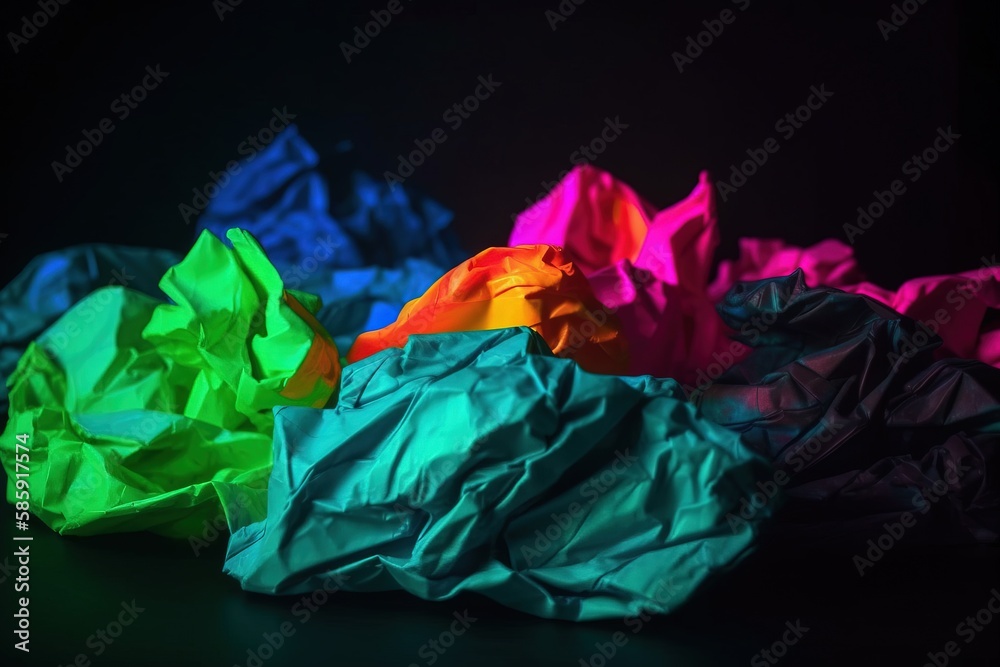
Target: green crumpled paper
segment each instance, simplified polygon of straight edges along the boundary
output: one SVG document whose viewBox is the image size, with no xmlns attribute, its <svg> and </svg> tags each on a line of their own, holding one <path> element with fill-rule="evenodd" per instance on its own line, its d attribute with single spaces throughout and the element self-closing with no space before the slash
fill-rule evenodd
<svg viewBox="0 0 1000 667">
<path fill-rule="evenodd" d="M 146 530 L 177 537 L 200 535 L 208 522 L 218 523 L 222 509 L 217 495 L 225 488 L 229 521 L 249 521 L 262 515 L 249 490 L 265 488 L 271 464 L 272 408 L 277 405 L 324 406 L 340 380 L 337 347 L 312 316 L 321 305 L 315 296 L 285 291 L 277 273 L 256 241 L 246 231 L 229 230 L 232 249 L 205 231 L 184 260 L 166 272 L 159 287 L 174 303 L 165 303 L 129 289 L 114 286 L 97 290 L 78 303 L 27 348 L 10 380 L 10 420 L 0 443 L 0 458 L 9 475 L 7 498 L 13 503 L 15 493 L 15 457 L 15 434 L 30 435 L 30 509 L 57 533 L 81 535 Z"/>
<path fill-rule="evenodd" d="M 771 512 L 769 505 L 747 521 L 733 518 L 771 472 L 769 464 L 743 446 L 737 434 L 702 418 L 674 380 L 589 374 L 573 361 L 554 357 L 541 337 L 527 328 L 411 336 L 404 348 L 390 348 L 346 367 L 337 407 L 319 410 L 290 407 L 276 409 L 274 468 L 267 492 L 267 519 L 250 525 L 234 525 L 224 570 L 252 592 L 299 594 L 332 584 L 350 591 L 404 590 L 428 600 L 443 600 L 464 591 L 480 593 L 512 608 L 545 617 L 584 620 L 672 610 L 689 598 L 709 577 L 739 560 L 753 546 L 758 526 Z"/>
</svg>

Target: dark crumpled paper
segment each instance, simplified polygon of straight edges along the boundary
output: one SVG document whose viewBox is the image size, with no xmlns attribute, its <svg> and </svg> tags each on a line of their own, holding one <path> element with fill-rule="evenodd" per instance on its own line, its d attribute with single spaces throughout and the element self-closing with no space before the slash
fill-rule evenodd
<svg viewBox="0 0 1000 667">
<path fill-rule="evenodd" d="M 267 492 L 267 519 L 233 531 L 224 569 L 248 590 L 274 594 L 308 592 L 332 580 L 348 591 L 403 590 L 438 601 L 471 590 L 522 611 L 546 617 L 582 620 L 673 610 L 712 575 L 740 558 L 752 546 L 762 512 L 749 524 L 731 525 L 727 518 L 771 471 L 762 459 L 750 453 L 735 434 L 699 417 L 674 380 L 589 374 L 571 360 L 553 357 L 541 337 L 524 327 L 489 331 L 411 336 L 404 348 L 390 348 L 345 368 L 338 407 L 324 410 L 283 408 L 276 411 L 274 468 Z"/>
<path fill-rule="evenodd" d="M 748 357 L 692 397 L 709 419 L 740 432 L 748 446 L 771 459 L 783 476 L 772 480 L 787 491 L 789 500 L 783 518 L 790 526 L 822 539 L 878 530 L 907 513 L 936 539 L 970 539 L 993 543 L 1000 534 L 1000 493 L 997 449 L 1000 444 L 1000 370 L 975 360 L 946 359 L 934 361 L 934 351 L 941 343 L 916 322 L 871 299 L 827 288 L 808 289 L 800 270 L 788 277 L 736 284 L 717 308 L 738 339 L 754 348 Z M 914 518 L 933 513 L 934 519 Z"/>
</svg>

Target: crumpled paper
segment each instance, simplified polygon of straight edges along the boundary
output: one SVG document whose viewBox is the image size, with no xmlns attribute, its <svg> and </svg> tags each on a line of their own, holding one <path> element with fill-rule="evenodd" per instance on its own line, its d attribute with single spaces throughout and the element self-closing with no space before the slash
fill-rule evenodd
<svg viewBox="0 0 1000 667">
<path fill-rule="evenodd" d="M 121 285 L 154 296 L 160 295 L 157 283 L 165 271 L 181 259 L 176 253 L 166 250 L 102 244 L 85 244 L 71 247 L 37 256 L 9 283 L 0 290 L 0 424 L 6 417 L 8 405 L 6 384 L 29 343 L 53 323 L 75 303 L 98 287 L 112 285 Z"/>
<path fill-rule="evenodd" d="M 348 353 L 347 360 L 352 364 L 389 347 L 403 347 L 411 334 L 498 329 L 519 326 L 531 327 L 540 334 L 556 355 L 573 357 L 585 370 L 612 374 L 624 371 L 628 362 L 628 351 L 614 315 L 607 313 L 595 297 L 586 278 L 567 261 L 559 248 L 543 245 L 508 248 L 489 248 L 446 273 L 421 296 L 404 306 L 395 322 L 381 329 L 360 334 Z"/>
<path fill-rule="evenodd" d="M 627 186 L 593 166 L 576 167 L 548 195 L 520 215 L 510 236 L 510 244 L 544 242 L 565 247 L 566 256 L 587 274 L 601 303 L 617 314 L 630 347 L 650 352 L 633 356 L 627 373 L 675 377 L 691 389 L 707 384 L 749 351 L 731 338 L 733 332 L 714 316 L 713 307 L 736 282 L 782 276 L 801 268 L 808 283 L 869 295 L 925 323 L 925 328 L 944 340 L 938 357 L 956 356 L 973 357 L 1000 366 L 1000 330 L 995 311 L 1000 308 L 1000 270 L 995 259 L 985 258 L 980 269 L 955 276 L 940 276 L 910 280 L 895 292 L 866 283 L 850 247 L 832 238 L 803 249 L 778 240 L 742 238 L 738 260 L 720 262 L 714 281 L 709 282 L 718 235 L 713 190 L 705 172 L 689 197 L 659 212 Z"/>
<path fill-rule="evenodd" d="M 546 341 L 527 328 L 411 336 L 404 348 L 390 348 L 345 368 L 339 403 L 331 409 L 280 408 L 276 410 L 275 463 L 267 494 L 267 518 L 260 523 L 234 527 L 224 569 L 250 591 L 277 594 L 309 592 L 332 580 L 347 591 L 405 590 L 428 600 L 442 600 L 464 591 L 478 592 L 514 609 L 545 617 L 584 620 L 673 611 L 707 579 L 748 553 L 765 510 L 751 521 L 731 525 L 729 517 L 771 469 L 742 445 L 736 435 L 701 418 L 673 380 L 588 374 L 572 361 L 551 356 Z"/>
<path fill-rule="evenodd" d="M 271 462 L 272 408 L 276 405 L 325 406 L 338 382 L 340 369 L 337 349 L 313 316 L 319 302 L 311 295 L 284 290 L 277 273 L 251 235 L 235 229 L 228 234 L 232 249 L 207 232 L 202 234 L 186 258 L 165 273 L 159 287 L 174 303 L 166 303 L 123 287 L 105 287 L 85 297 L 26 349 L 10 382 L 10 421 L 0 444 L 0 456 L 9 476 L 7 498 L 14 501 L 15 434 L 29 434 L 32 452 L 30 471 L 31 510 L 56 532 L 80 535 L 145 530 L 182 537 L 200 534 L 219 514 L 218 487 L 230 485 L 230 498 L 242 495 L 239 490 L 265 486 Z M 249 500 L 243 508 L 232 502 L 229 507 L 245 520 L 260 515 Z"/>
<path fill-rule="evenodd" d="M 719 306 L 721 316 L 753 352 L 710 385 L 692 395 L 705 417 L 740 433 L 746 445 L 773 460 L 777 471 L 770 485 L 787 491 L 788 503 L 780 520 L 788 527 L 817 540 L 835 540 L 850 534 L 873 534 L 910 513 L 926 537 L 994 542 L 1000 539 L 1000 493 L 996 484 L 1000 471 L 1000 370 L 975 360 L 934 360 L 934 351 L 942 343 L 912 320 L 871 299 L 827 288 L 809 289 L 800 270 L 790 276 L 736 284 Z"/>
</svg>

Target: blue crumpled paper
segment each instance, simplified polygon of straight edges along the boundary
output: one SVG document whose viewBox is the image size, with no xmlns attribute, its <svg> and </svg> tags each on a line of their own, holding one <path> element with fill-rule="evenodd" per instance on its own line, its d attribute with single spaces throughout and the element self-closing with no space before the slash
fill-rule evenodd
<svg viewBox="0 0 1000 667">
<path fill-rule="evenodd" d="M 292 125 L 282 131 L 264 151 L 241 164 L 240 170 L 210 203 L 197 222 L 198 230 L 207 229 L 223 239 L 228 228 L 238 227 L 254 234 L 279 272 L 286 287 L 319 295 L 325 306 L 316 316 L 337 342 L 339 349 L 346 350 L 360 332 L 378 329 L 394 321 L 403 304 L 421 295 L 444 272 L 468 258 L 451 227 L 453 213 L 431 199 L 407 193 L 402 187 L 391 188 L 358 170 L 345 177 L 351 186 L 345 200 L 332 202 L 326 178 L 318 171 L 319 156 Z"/>
</svg>

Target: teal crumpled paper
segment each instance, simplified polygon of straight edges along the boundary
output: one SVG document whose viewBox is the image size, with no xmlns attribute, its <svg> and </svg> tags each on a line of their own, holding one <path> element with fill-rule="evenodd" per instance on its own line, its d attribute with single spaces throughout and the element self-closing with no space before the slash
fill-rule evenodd
<svg viewBox="0 0 1000 667">
<path fill-rule="evenodd" d="M 309 592 L 334 579 L 342 589 L 357 591 L 405 590 L 424 599 L 441 600 L 465 591 L 479 592 L 509 607 L 544 617 L 583 620 L 671 610 L 688 598 L 707 578 L 741 558 L 752 545 L 765 509 L 748 522 L 734 518 L 771 467 L 744 447 L 735 433 L 700 418 L 674 380 L 588 374 L 573 361 L 552 356 L 542 339 L 528 328 L 412 336 L 404 349 L 391 348 L 345 368 L 338 406 L 324 410 L 288 407 L 275 409 L 275 459 L 267 493 L 267 519 L 234 529 L 224 569 L 250 591 L 278 594 Z"/>
</svg>

